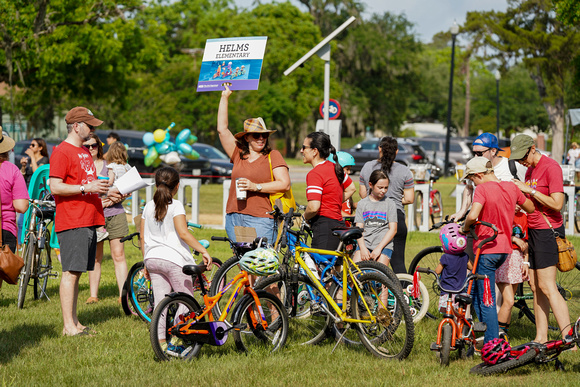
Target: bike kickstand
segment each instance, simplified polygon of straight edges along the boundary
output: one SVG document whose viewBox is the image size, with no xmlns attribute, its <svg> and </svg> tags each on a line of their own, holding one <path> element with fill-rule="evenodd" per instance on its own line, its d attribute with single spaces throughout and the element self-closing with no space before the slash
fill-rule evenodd
<svg viewBox="0 0 580 387">
<path fill-rule="evenodd" d="M 334 351 L 343 339 L 344 336 L 348 330 L 349 328 L 350 330 L 350 324 L 346 324 L 346 325 L 343 332 L 337 341 L 331 352 L 332 354 Z"/>
</svg>

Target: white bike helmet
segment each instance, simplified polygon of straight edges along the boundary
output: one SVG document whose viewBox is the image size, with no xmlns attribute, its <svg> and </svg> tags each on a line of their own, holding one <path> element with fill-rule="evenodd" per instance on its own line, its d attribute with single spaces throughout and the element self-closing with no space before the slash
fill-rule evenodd
<svg viewBox="0 0 580 387">
<path fill-rule="evenodd" d="M 250 274 L 261 276 L 268 276 L 276 273 L 279 267 L 279 263 L 277 254 L 275 250 L 271 248 L 258 248 L 244 254 L 239 263 L 242 269 L 246 271 Z"/>
</svg>

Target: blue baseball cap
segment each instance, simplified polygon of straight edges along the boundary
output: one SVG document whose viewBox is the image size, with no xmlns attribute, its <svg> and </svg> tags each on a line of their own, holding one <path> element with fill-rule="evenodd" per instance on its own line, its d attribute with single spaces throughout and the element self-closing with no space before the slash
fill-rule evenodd
<svg viewBox="0 0 580 387">
<path fill-rule="evenodd" d="M 498 144 L 498 140 L 496 136 L 490 133 L 486 132 L 478 136 L 474 141 L 472 145 L 473 146 L 477 145 L 486 147 L 492 149 L 497 149 L 501 152 L 503 150 L 499 148 Z"/>
</svg>

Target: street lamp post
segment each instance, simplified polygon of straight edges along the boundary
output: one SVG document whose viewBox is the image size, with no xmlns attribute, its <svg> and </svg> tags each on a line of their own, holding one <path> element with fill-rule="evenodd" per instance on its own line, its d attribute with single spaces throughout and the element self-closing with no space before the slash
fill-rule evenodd
<svg viewBox="0 0 580 387">
<path fill-rule="evenodd" d="M 496 70 L 495 74 L 496 84 L 496 136 L 499 142 L 500 134 L 500 118 L 499 113 L 500 115 L 499 109 L 500 105 L 499 92 L 499 85 L 501 77 L 501 74 L 499 70 Z"/>
<path fill-rule="evenodd" d="M 450 147 L 451 127 L 450 129 L 451 123 L 452 99 L 453 87 L 454 65 L 454 56 L 456 37 L 459 32 L 459 27 L 455 21 L 450 30 L 452 37 L 452 48 L 451 59 L 450 74 L 449 95 L 448 100 L 447 123 L 446 143 L 445 152 L 445 163 L 444 168 L 445 176 L 449 176 L 449 151 Z"/>
</svg>

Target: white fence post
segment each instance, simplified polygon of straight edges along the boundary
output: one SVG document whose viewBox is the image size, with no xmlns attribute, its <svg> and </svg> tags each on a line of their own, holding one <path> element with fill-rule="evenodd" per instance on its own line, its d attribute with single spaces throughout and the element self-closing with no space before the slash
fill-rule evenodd
<svg viewBox="0 0 580 387">
<path fill-rule="evenodd" d="M 222 223 L 225 229 L 226 221 L 226 210 L 229 193 L 231 185 L 231 179 L 225 179 L 223 183 L 223 223 Z"/>
</svg>

